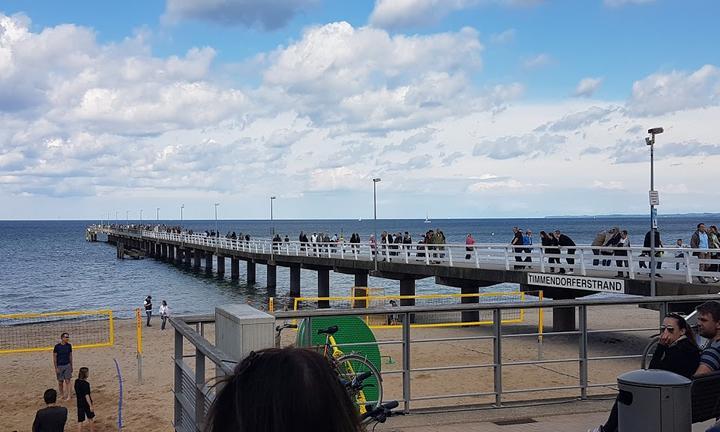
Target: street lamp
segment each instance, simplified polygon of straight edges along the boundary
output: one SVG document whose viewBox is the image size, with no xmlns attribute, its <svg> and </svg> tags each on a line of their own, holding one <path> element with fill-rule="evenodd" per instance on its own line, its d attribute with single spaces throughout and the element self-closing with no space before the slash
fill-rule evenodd
<svg viewBox="0 0 720 432">
<path fill-rule="evenodd" d="M 143 211 L 141 208 L 139 213 L 140 215 L 140 222 L 142 225 L 143 215 Z"/>
<path fill-rule="evenodd" d="M 374 264 L 375 269 L 377 272 L 377 255 L 379 250 L 378 246 L 377 227 L 377 218 L 376 189 L 376 184 L 382 180 L 379 178 L 373 178 L 373 196 L 374 218 L 374 223 L 373 223 L 375 243 Z"/>
<path fill-rule="evenodd" d="M 275 235 L 274 223 L 273 212 L 273 202 L 276 198 L 276 196 L 271 196 L 270 199 L 270 211 L 271 227 L 272 235 L 273 239 Z"/>
<path fill-rule="evenodd" d="M 180 218 L 181 224 L 182 226 L 183 218 L 183 209 L 185 208 L 184 204 L 181 204 L 180 209 Z"/>
<path fill-rule="evenodd" d="M 657 223 L 656 217 L 657 217 L 655 206 L 659 204 L 659 194 L 654 188 L 654 152 L 655 136 L 664 132 L 663 127 L 658 127 L 647 130 L 651 136 L 645 138 L 646 145 L 650 146 L 650 189 L 649 193 L 650 215 L 651 228 L 650 229 L 650 257 L 651 255 L 650 264 L 650 294 L 653 298 L 656 294 L 655 280 L 656 276 L 656 259 L 655 255 Z"/>
<path fill-rule="evenodd" d="M 271 196 L 270 199 L 270 210 L 271 232 L 271 256 L 275 255 L 274 254 L 274 249 L 276 245 L 274 244 L 275 240 L 274 218 L 273 217 L 273 202 L 276 198 L 276 196 Z"/>
<path fill-rule="evenodd" d="M 215 217 L 215 227 L 216 237 L 218 234 L 218 206 L 221 204 L 217 203 L 214 203 Z"/>
<path fill-rule="evenodd" d="M 129 210 L 126 210 L 126 224 L 129 225 Z"/>
<path fill-rule="evenodd" d="M 160 208 L 158 206 L 156 209 L 156 219 L 159 224 L 159 212 Z"/>
</svg>

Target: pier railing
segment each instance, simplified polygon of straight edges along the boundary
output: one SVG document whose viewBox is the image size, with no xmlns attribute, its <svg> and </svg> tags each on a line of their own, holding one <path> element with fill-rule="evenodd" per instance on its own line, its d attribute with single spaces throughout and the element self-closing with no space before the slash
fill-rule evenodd
<svg viewBox="0 0 720 432">
<path fill-rule="evenodd" d="M 377 261 L 438 266 L 481 268 L 491 270 L 516 270 L 545 273 L 571 273 L 584 276 L 625 277 L 630 279 L 647 278 L 650 272 L 651 259 L 649 249 L 642 247 L 606 247 L 586 245 L 567 246 L 513 245 L 502 243 L 492 243 L 468 245 L 459 243 L 433 244 L 414 243 L 410 244 L 379 244 L 368 242 L 352 243 L 344 241 L 328 242 L 301 242 L 297 241 L 279 242 L 261 238 L 248 240 L 206 236 L 199 234 L 183 234 L 141 230 L 123 230 L 100 228 L 107 233 L 115 232 L 145 239 L 174 241 L 184 246 L 202 246 L 215 249 L 219 255 L 224 251 L 236 251 L 277 256 L 301 256 L 344 260 Z M 660 278 L 668 278 L 693 283 L 694 278 L 711 279 L 720 277 L 720 249 L 664 248 L 656 248 L 656 275 Z"/>
<path fill-rule="evenodd" d="M 658 332 L 658 327 L 667 312 L 679 309 L 691 310 L 694 305 L 709 300 L 719 300 L 718 295 L 642 298 L 633 297 L 541 302 L 478 304 L 400 307 L 394 310 L 402 325 L 401 331 L 376 332 L 381 353 L 394 355 L 391 362 L 383 362 L 384 398 L 401 401 L 406 412 L 418 409 L 446 410 L 492 408 L 507 406 L 548 404 L 614 395 L 616 391 L 616 377 L 619 373 L 640 368 L 644 345 Z M 215 393 L 208 385 L 206 360 L 212 361 L 219 375 L 231 374 L 235 363 L 203 337 L 198 323 L 212 323 L 214 318 L 208 317 L 172 317 L 171 322 L 175 328 L 175 428 L 179 431 L 201 432 L 207 412 Z M 527 327 L 501 324 L 503 313 L 520 308 L 539 311 L 545 308 L 571 308 L 578 316 L 578 330 L 547 333 L 528 331 Z M 490 313 L 494 319 L 491 327 L 460 330 L 414 329 L 410 324 L 416 315 L 439 312 Z M 387 314 L 387 309 L 336 310 L 319 309 L 275 313 L 276 320 L 305 320 L 305 335 L 309 336 L 319 327 L 318 320 L 345 316 Z M 343 351 L 350 352 L 361 343 L 342 344 Z M 460 379 L 450 380 L 445 376 L 451 373 L 460 374 Z M 427 358 L 422 356 L 442 350 L 442 354 Z M 432 379 L 441 380 L 441 385 L 434 385 Z M 423 350 L 419 347 L 429 345 L 433 348 Z M 626 319 L 617 318 L 627 312 Z M 192 352 L 184 351 L 190 345 Z"/>
</svg>

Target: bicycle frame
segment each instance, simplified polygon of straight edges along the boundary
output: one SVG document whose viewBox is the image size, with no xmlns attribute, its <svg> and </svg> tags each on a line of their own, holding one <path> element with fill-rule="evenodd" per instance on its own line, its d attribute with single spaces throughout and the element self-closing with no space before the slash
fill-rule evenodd
<svg viewBox="0 0 720 432">
<path fill-rule="evenodd" d="M 335 367 L 337 368 L 338 364 L 337 360 L 341 358 L 344 354 L 344 352 L 338 348 L 337 343 L 333 335 L 327 333 L 323 354 L 324 357 L 331 359 Z M 367 398 L 362 390 L 358 390 L 356 397 L 356 402 L 359 407 L 359 412 L 361 415 L 367 413 L 366 403 L 367 405 Z M 345 363 L 346 369 L 344 372 L 352 376 L 356 375 L 350 363 Z M 331 351 L 331 355 L 327 354 Z"/>
</svg>

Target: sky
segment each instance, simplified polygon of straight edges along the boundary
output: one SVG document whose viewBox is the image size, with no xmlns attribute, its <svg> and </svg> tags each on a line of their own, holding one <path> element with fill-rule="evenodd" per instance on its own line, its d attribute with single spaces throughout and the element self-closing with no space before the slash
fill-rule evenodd
<svg viewBox="0 0 720 432">
<path fill-rule="evenodd" d="M 659 213 L 720 212 L 716 165 L 720 165 L 720 61 L 720 28 L 716 24 L 720 3 L 715 0 L 172 0 L 109 2 L 84 1 L 2 0 L 0 12 L 0 219 L 139 219 L 141 209 L 145 219 L 179 219 L 182 204 L 185 219 L 213 219 L 216 206 L 221 219 L 269 219 L 271 195 L 276 219 L 373 217 L 373 178 L 382 178 L 377 185 L 378 218 L 476 218 L 647 213 L 651 155 L 645 140 L 649 128 L 664 127 L 655 144 L 655 187 L 660 193 Z"/>
</svg>

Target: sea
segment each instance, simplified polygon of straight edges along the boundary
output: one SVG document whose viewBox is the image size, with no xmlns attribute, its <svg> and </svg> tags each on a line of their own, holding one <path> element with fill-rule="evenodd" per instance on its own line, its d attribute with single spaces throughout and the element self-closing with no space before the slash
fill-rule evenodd
<svg viewBox="0 0 720 432">
<path fill-rule="evenodd" d="M 112 308 L 119 317 L 130 317 L 147 295 L 151 295 L 156 303 L 166 300 L 174 314 L 212 312 L 217 305 L 242 302 L 264 307 L 268 301 L 264 265 L 257 266 L 257 284 L 245 284 L 245 267 L 241 261 L 239 281 L 230 281 L 228 270 L 224 277 L 186 269 L 149 258 L 142 260 L 117 259 L 114 247 L 102 242 L 87 242 L 84 235 L 86 226 L 100 221 L 0 221 L 0 314 Z M 649 227 L 649 218 L 637 216 L 605 216 L 601 217 L 557 217 L 522 219 L 441 219 L 426 223 L 421 219 L 377 220 L 377 231 L 409 232 L 415 241 L 429 229 L 442 229 L 449 243 L 463 243 L 466 235 L 471 232 L 478 243 L 502 243 L 511 241 L 513 226 L 533 230 L 538 243 L 538 231 L 559 229 L 581 244 L 589 244 L 598 231 L 616 226 L 629 231 L 632 245 L 640 245 Z M 275 231 L 296 241 L 300 231 L 343 235 L 347 239 L 356 231 L 365 242 L 374 230 L 373 220 L 274 220 Z M 659 215 L 658 222 L 663 242 L 669 246 L 681 237 L 687 244 L 698 222 L 713 224 L 719 215 Z M 234 231 L 250 234 L 253 238 L 269 237 L 272 226 L 269 220 L 219 220 L 216 225 L 221 233 Z M 331 295 L 348 296 L 354 281 L 352 276 L 330 272 Z M 456 293 L 457 289 L 435 284 L 433 278 L 417 280 L 417 294 L 442 293 Z M 317 272 L 302 269 L 301 294 L 308 296 L 317 296 Z M 287 296 L 289 289 L 289 269 L 277 267 L 277 297 Z M 386 295 L 399 293 L 399 282 L 370 277 L 368 286 L 384 288 Z M 215 230 L 215 220 L 183 221 L 182 226 L 195 231 Z M 488 291 L 517 291 L 517 284 L 501 284 L 484 289 Z M 181 225 L 177 220 L 160 220 L 161 225 Z"/>
</svg>

